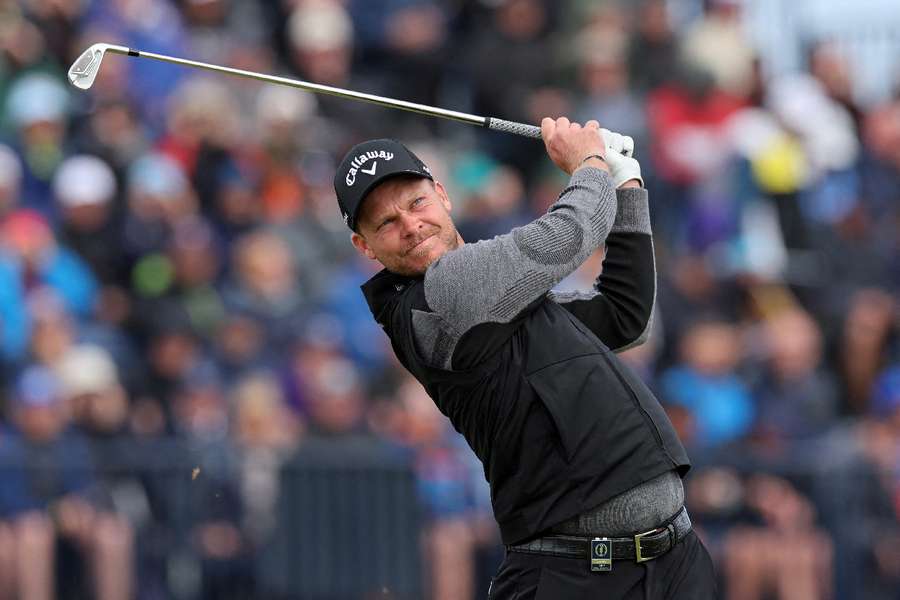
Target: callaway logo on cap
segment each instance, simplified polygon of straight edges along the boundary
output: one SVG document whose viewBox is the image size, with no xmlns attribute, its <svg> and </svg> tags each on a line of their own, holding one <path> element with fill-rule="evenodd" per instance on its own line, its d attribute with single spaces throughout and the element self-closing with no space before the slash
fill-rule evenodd
<svg viewBox="0 0 900 600">
<path fill-rule="evenodd" d="M 412 175 L 433 179 L 429 169 L 424 163 L 400 142 L 390 139 L 378 139 L 361 143 L 353 147 L 341 161 L 334 178 L 334 187 L 344 222 L 352 229 L 356 230 L 356 221 L 360 207 L 367 194 L 377 185 L 386 179 L 400 175 Z"/>
</svg>

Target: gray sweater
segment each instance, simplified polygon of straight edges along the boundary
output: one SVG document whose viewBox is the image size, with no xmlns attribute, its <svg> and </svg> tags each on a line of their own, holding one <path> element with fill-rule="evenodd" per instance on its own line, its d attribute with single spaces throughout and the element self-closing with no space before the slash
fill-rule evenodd
<svg viewBox="0 0 900 600">
<path fill-rule="evenodd" d="M 474 328 L 493 323 L 509 323 L 535 301 L 546 296 L 558 303 L 584 303 L 587 307 L 593 299 L 614 301 L 601 296 L 607 291 L 601 281 L 591 290 L 561 294 L 551 291 L 555 285 L 578 267 L 611 236 L 619 234 L 639 234 L 652 246 L 647 190 L 634 188 L 614 190 L 609 175 L 599 169 L 587 168 L 576 172 L 557 201 L 546 214 L 529 224 L 492 239 L 464 245 L 440 258 L 427 271 L 424 278 L 425 294 L 431 312 L 413 312 L 416 347 L 425 359 L 438 368 L 463 368 L 484 356 L 485 349 L 482 339 L 475 348 L 470 341 L 477 336 L 467 336 Z M 627 535 L 650 530 L 676 514 L 683 504 L 684 494 L 680 476 L 672 471 L 644 483 L 575 518 L 552 528 L 555 532 L 576 535 Z M 613 350 L 620 351 L 641 343 L 646 339 L 652 319 L 634 339 L 609 341 L 600 336 Z M 653 285 L 655 294 L 655 264 L 651 264 Z"/>
</svg>

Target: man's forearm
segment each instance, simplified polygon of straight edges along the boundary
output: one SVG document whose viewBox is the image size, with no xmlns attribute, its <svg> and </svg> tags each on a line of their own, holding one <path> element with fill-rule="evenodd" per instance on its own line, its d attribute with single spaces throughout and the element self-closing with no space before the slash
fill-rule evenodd
<svg viewBox="0 0 900 600">
<path fill-rule="evenodd" d="M 597 169 L 580 169 L 571 178 L 568 186 L 546 214 L 529 224 L 493 239 L 465 245 L 445 255 L 429 268 L 425 276 L 426 298 L 432 310 L 466 329 L 479 323 L 488 321 L 507 322 L 581 264 L 605 239 L 613 225 L 616 206 L 615 196 L 608 174 Z"/>
<path fill-rule="evenodd" d="M 611 233 L 640 233 L 648 235 L 652 235 L 649 210 L 649 196 L 647 190 L 638 186 L 636 187 L 623 187 L 616 190 L 617 202 L 617 210 Z"/>
<path fill-rule="evenodd" d="M 641 188 L 626 188 L 617 190 L 618 207 L 615 221 L 607 240 L 602 272 L 598 277 L 593 290 L 588 291 L 551 294 L 551 298 L 564 306 L 584 323 L 611 349 L 623 350 L 643 342 L 648 334 L 652 319 L 656 288 L 655 262 L 652 242 L 647 191 Z"/>
</svg>

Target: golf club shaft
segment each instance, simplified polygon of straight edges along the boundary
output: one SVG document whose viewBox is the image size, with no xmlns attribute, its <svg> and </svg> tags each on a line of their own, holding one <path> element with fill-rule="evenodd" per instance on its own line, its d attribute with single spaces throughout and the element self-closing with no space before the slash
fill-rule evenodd
<svg viewBox="0 0 900 600">
<path fill-rule="evenodd" d="M 229 67 L 222 66 L 150 52 L 137 50 L 120 46 L 110 46 L 106 51 L 130 56 L 147 58 L 217 72 L 226 73 L 270 83 L 285 85 L 307 91 L 363 101 L 388 107 L 481 126 L 494 130 L 539 139 L 542 131 L 536 126 L 489 117 L 484 117 L 456 111 L 334 87 Z"/>
</svg>

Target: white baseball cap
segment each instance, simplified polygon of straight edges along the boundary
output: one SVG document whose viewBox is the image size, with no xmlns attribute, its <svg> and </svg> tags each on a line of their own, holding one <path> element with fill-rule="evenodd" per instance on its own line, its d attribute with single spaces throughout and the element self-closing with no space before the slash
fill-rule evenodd
<svg viewBox="0 0 900 600">
<path fill-rule="evenodd" d="M 90 344 L 82 344 L 73 347 L 61 358 L 55 370 L 60 382 L 63 395 L 67 397 L 73 397 L 85 394 L 100 393 L 108 390 L 119 382 L 116 366 L 107 350 L 99 346 Z"/>
<path fill-rule="evenodd" d="M 91 155 L 75 155 L 63 161 L 53 178 L 53 191 L 58 202 L 63 206 L 69 207 L 102 204 L 110 201 L 116 192 L 116 181 L 111 167 L 101 159 Z"/>
<path fill-rule="evenodd" d="M 69 100 L 69 94 L 63 83 L 58 79 L 44 73 L 34 73 L 21 77 L 12 84 L 6 103 L 6 110 L 11 123 L 18 127 L 23 127 L 39 122 L 64 120 L 68 116 Z"/>
</svg>

